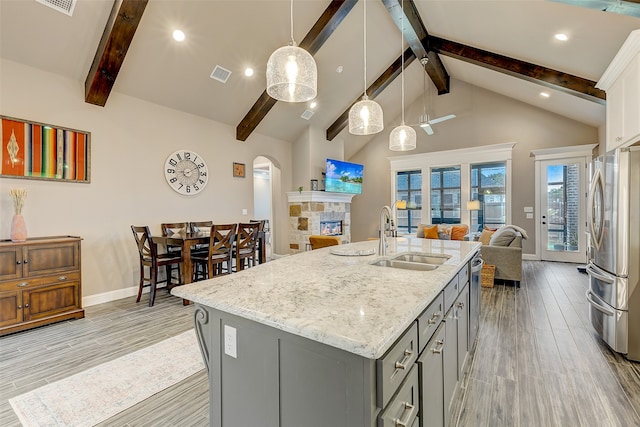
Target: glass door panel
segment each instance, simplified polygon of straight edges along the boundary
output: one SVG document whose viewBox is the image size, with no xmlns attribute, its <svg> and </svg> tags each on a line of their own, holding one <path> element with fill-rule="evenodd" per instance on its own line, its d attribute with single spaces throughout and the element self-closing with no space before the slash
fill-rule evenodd
<svg viewBox="0 0 640 427">
<path fill-rule="evenodd" d="M 583 159 L 578 158 L 542 162 L 542 177 L 541 188 L 543 192 L 541 199 L 541 237 L 542 259 L 545 260 L 582 263 L 586 261 L 585 225 L 585 167 Z"/>
</svg>

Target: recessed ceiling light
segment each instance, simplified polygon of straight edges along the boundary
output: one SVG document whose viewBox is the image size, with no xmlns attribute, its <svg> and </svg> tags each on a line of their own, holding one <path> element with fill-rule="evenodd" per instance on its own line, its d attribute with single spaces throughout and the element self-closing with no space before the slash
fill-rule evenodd
<svg viewBox="0 0 640 427">
<path fill-rule="evenodd" d="M 174 30 L 173 35 L 174 40 L 181 42 L 185 40 L 185 35 L 183 31 L 179 30 Z"/>
<path fill-rule="evenodd" d="M 568 40 L 568 36 L 566 34 L 562 33 L 555 34 L 555 39 L 561 41 L 566 41 Z"/>
<path fill-rule="evenodd" d="M 245 76 L 250 77 L 254 75 L 254 71 L 253 69 L 249 67 L 250 68 L 246 68 L 244 72 Z"/>
<path fill-rule="evenodd" d="M 317 103 L 316 101 L 312 101 L 309 105 L 309 106 L 311 109 L 315 109 L 317 107 Z"/>
<path fill-rule="evenodd" d="M 341 65 L 337 67 L 336 70 L 337 73 L 342 73 L 343 71 L 343 66 Z"/>
<path fill-rule="evenodd" d="M 542 92 L 541 91 L 540 96 L 544 98 L 549 98 L 550 96 L 550 94 L 546 92 Z"/>
</svg>

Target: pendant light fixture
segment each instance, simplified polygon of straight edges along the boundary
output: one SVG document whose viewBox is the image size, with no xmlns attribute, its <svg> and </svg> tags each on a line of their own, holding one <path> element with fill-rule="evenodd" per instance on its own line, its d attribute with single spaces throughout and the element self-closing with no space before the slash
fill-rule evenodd
<svg viewBox="0 0 640 427">
<path fill-rule="evenodd" d="M 382 131 L 384 127 L 383 120 L 383 111 L 379 104 L 372 100 L 369 100 L 366 91 L 366 39 L 366 6 L 367 0 L 363 1 L 364 17 L 364 94 L 362 100 L 353 105 L 349 112 L 349 133 L 357 135 L 368 135 L 378 133 Z"/>
<path fill-rule="evenodd" d="M 401 5 L 402 9 L 401 26 L 401 47 L 402 67 L 401 71 L 402 91 L 402 103 L 401 107 L 402 111 L 402 118 L 401 125 L 396 127 L 391 131 L 389 139 L 389 149 L 393 151 L 409 151 L 415 149 L 417 136 L 415 131 L 412 127 L 405 125 L 404 106 L 404 71 L 405 73 L 404 64 L 404 7 L 403 5 L 404 1 L 402 0 Z"/>
<path fill-rule="evenodd" d="M 297 46 L 293 34 L 293 0 L 291 0 L 291 11 L 290 15 L 291 37 L 289 44 L 274 51 L 268 60 L 266 73 L 267 87 L 267 93 L 276 100 L 288 102 L 305 102 L 317 97 L 317 67 L 313 56 L 304 49 Z"/>
</svg>

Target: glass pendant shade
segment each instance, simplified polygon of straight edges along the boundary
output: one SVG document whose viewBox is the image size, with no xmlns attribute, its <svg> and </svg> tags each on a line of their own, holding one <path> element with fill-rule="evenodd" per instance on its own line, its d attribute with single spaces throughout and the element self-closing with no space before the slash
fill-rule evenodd
<svg viewBox="0 0 640 427">
<path fill-rule="evenodd" d="M 349 133 L 356 135 L 368 135 L 378 133 L 382 131 L 384 127 L 383 120 L 383 112 L 381 106 L 373 100 L 369 100 L 365 95 L 362 100 L 353 105 L 349 112 Z"/>
<path fill-rule="evenodd" d="M 311 100 L 317 96 L 317 67 L 313 56 L 305 50 L 295 45 L 295 44 L 282 47 L 273 52 L 268 61 L 266 73 L 267 87 L 267 93 L 273 98 L 280 101 L 291 102 L 303 102 Z"/>
<path fill-rule="evenodd" d="M 416 142 L 417 138 L 415 130 L 411 127 L 403 124 L 396 127 L 392 130 L 390 134 L 389 145 L 389 149 L 393 151 L 407 151 L 412 150 L 416 148 Z"/>
</svg>

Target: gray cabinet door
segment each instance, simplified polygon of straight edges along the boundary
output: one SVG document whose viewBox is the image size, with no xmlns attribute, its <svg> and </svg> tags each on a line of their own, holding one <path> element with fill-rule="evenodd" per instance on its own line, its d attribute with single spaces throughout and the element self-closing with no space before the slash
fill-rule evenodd
<svg viewBox="0 0 640 427">
<path fill-rule="evenodd" d="M 428 342 L 418 361 L 420 388 L 420 425 L 426 427 L 444 427 L 444 403 L 443 386 L 444 382 L 443 365 L 443 351 L 445 336 L 444 324 L 441 324 L 434 334 L 432 340 Z"/>
<path fill-rule="evenodd" d="M 465 286 L 456 301 L 455 306 L 457 321 L 457 345 L 458 367 L 458 379 L 460 380 L 462 376 L 462 372 L 464 368 L 468 353 L 468 342 L 469 320 L 469 286 Z"/>
<path fill-rule="evenodd" d="M 458 352 L 457 347 L 458 343 L 457 330 L 457 320 L 455 314 L 455 307 L 452 307 L 447 313 L 444 320 L 445 326 L 445 336 L 443 352 L 444 381 L 443 385 L 445 410 L 445 425 L 448 425 L 451 417 L 451 406 L 457 385 L 458 377 Z"/>
</svg>

